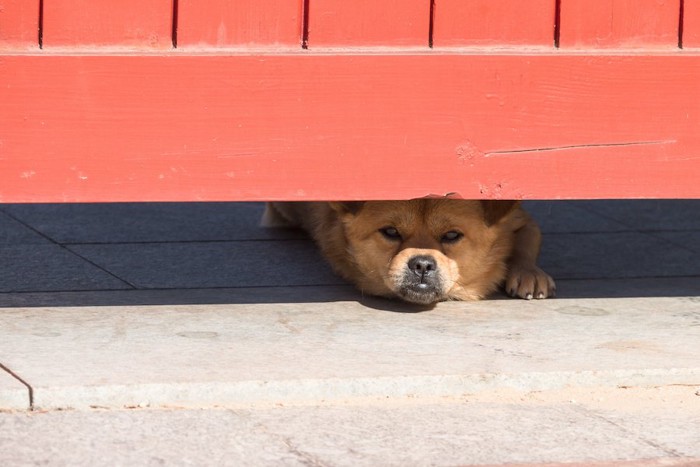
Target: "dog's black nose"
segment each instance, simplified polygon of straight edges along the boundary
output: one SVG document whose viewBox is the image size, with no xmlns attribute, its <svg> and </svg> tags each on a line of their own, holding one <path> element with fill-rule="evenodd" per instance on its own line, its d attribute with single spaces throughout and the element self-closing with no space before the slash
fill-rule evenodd
<svg viewBox="0 0 700 467">
<path fill-rule="evenodd" d="M 422 282 L 426 278 L 434 275 L 437 269 L 437 264 L 435 260 L 432 256 L 426 255 L 420 255 L 412 257 L 409 261 L 407 265 L 410 270 L 415 274 L 420 277 Z"/>
</svg>

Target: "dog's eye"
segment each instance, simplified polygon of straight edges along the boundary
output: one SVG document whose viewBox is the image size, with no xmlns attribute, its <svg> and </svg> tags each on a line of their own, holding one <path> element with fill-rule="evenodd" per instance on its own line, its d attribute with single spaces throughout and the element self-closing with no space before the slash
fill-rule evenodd
<svg viewBox="0 0 700 467">
<path fill-rule="evenodd" d="M 386 227 L 379 229 L 379 232 L 386 238 L 390 240 L 400 240 L 401 236 L 399 232 L 396 228 L 389 226 L 390 227 Z"/>
<path fill-rule="evenodd" d="M 449 231 L 442 236 L 441 241 L 443 243 L 454 243 L 463 237 L 463 233 L 456 231 Z"/>
</svg>

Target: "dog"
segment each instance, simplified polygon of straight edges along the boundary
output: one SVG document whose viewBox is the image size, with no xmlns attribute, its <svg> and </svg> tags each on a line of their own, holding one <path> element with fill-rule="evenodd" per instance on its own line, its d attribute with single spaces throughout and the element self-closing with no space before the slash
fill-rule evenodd
<svg viewBox="0 0 700 467">
<path fill-rule="evenodd" d="M 485 298 L 502 285 L 510 296 L 528 299 L 542 299 L 555 296 L 555 284 L 552 278 L 536 265 L 542 237 L 539 228 L 517 201 L 495 200 L 470 200 L 425 198 L 403 201 L 309 202 L 283 202 L 267 203 L 261 224 L 268 227 L 302 227 L 315 240 L 323 255 L 337 274 L 357 286 L 363 293 L 399 299 L 416 304 L 428 305 L 447 300 L 477 300 Z"/>
</svg>

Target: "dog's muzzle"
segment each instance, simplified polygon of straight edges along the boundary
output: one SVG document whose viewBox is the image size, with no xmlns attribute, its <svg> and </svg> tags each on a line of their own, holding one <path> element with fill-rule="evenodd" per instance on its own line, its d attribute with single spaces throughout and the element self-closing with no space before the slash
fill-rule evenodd
<svg viewBox="0 0 700 467">
<path fill-rule="evenodd" d="M 400 294 L 402 298 L 408 301 L 421 304 L 430 304 L 438 301 L 443 300 L 442 283 L 437 263 L 434 257 L 427 255 L 417 255 L 410 258 L 406 265 L 406 269 L 403 275 L 400 290 Z"/>
</svg>

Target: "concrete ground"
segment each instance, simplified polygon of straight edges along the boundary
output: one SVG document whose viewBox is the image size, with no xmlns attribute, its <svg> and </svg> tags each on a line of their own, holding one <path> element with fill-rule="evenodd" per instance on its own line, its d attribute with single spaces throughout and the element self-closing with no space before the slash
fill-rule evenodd
<svg viewBox="0 0 700 467">
<path fill-rule="evenodd" d="M 631 466 L 700 465 L 700 201 L 629 201 L 531 202 L 526 204 L 545 232 L 541 264 L 558 282 L 558 299 L 526 302 L 498 296 L 478 303 L 450 302 L 426 309 L 362 295 L 333 275 L 308 239 L 299 232 L 258 228 L 261 204 L 0 205 L 0 465 L 501 465 L 506 464 Z"/>
</svg>

